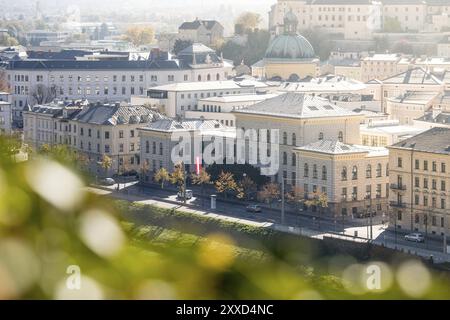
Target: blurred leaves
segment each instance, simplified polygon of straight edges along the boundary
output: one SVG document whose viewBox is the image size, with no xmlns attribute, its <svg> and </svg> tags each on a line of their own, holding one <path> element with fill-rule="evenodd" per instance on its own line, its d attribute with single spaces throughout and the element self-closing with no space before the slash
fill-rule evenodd
<svg viewBox="0 0 450 320">
<path fill-rule="evenodd" d="M 354 259 L 340 259 L 316 250 L 316 246 L 293 237 L 277 234 L 269 229 L 215 220 L 209 217 L 125 202 L 97 196 L 82 189 L 83 180 L 77 172 L 78 166 L 62 147 L 38 152 L 27 162 L 17 162 L 10 151 L 15 142 L 0 139 L 0 299 L 248 299 L 293 299 L 398 298 L 450 298 L 448 276 L 443 273 L 436 273 L 417 261 L 389 265 L 390 273 L 395 279 L 384 293 L 353 290 L 354 283 L 342 276 L 366 268 Z M 76 270 L 80 270 L 79 289 L 72 289 L 77 283 Z M 344 264 L 338 261 L 349 261 Z"/>
</svg>

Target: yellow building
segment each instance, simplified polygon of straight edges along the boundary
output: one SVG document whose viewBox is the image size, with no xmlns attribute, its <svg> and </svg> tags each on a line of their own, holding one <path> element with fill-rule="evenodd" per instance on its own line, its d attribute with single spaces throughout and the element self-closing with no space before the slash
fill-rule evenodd
<svg viewBox="0 0 450 320">
<path fill-rule="evenodd" d="M 320 60 L 316 58 L 314 50 L 312 46 L 307 39 L 297 33 L 298 19 L 291 10 L 284 16 L 284 33 L 273 38 L 266 52 L 263 60 L 252 66 L 252 75 L 259 76 L 268 79 L 273 79 L 293 81 L 297 81 L 309 76 L 313 77 L 317 76 L 320 71 L 319 64 Z"/>
</svg>

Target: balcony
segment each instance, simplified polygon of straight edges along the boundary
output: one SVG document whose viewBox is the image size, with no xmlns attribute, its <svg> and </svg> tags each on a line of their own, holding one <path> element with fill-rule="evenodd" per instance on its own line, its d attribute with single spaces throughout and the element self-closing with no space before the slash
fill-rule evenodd
<svg viewBox="0 0 450 320">
<path fill-rule="evenodd" d="M 406 208 L 406 204 L 401 202 L 395 201 L 390 201 L 390 207 L 397 208 Z"/>
<path fill-rule="evenodd" d="M 406 185 L 400 184 L 396 183 L 398 184 L 391 184 L 390 186 L 391 190 L 404 191 L 406 190 Z"/>
</svg>

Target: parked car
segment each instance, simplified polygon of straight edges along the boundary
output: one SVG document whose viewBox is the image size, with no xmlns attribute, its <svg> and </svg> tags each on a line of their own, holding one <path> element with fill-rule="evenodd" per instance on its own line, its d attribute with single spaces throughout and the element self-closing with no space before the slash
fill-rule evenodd
<svg viewBox="0 0 450 320">
<path fill-rule="evenodd" d="M 116 181 L 114 179 L 110 178 L 106 178 L 102 180 L 99 182 L 103 185 L 107 186 L 111 186 L 116 184 Z"/>
<path fill-rule="evenodd" d="M 410 233 L 412 234 L 405 235 L 405 240 L 413 242 L 421 243 L 425 241 L 425 238 L 422 234 L 418 233 Z"/>
<path fill-rule="evenodd" d="M 186 199 L 189 200 L 193 198 L 193 191 L 188 189 L 187 189 L 185 193 Z M 177 193 L 177 197 L 181 199 L 185 198 L 184 197 L 183 192 L 182 193 L 181 191 Z"/>
<path fill-rule="evenodd" d="M 250 212 L 257 213 L 262 211 L 261 207 L 258 205 L 249 205 L 246 207 L 246 211 Z"/>
</svg>

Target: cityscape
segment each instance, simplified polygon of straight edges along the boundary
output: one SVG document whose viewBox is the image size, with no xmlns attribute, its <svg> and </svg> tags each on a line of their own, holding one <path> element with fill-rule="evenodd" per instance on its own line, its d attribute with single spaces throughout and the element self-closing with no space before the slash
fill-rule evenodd
<svg viewBox="0 0 450 320">
<path fill-rule="evenodd" d="M 450 0 L 253 0 L 210 2 L 197 0 L 177 1 L 103 1 L 0 0 L 0 209 L 0 300 L 265 300 L 369 300 L 450 299 L 450 63 Z M 221 310 L 179 303 L 168 314 L 210 317 Z M 262 303 L 229 312 L 257 316 L 277 314 L 276 304 Z"/>
</svg>

